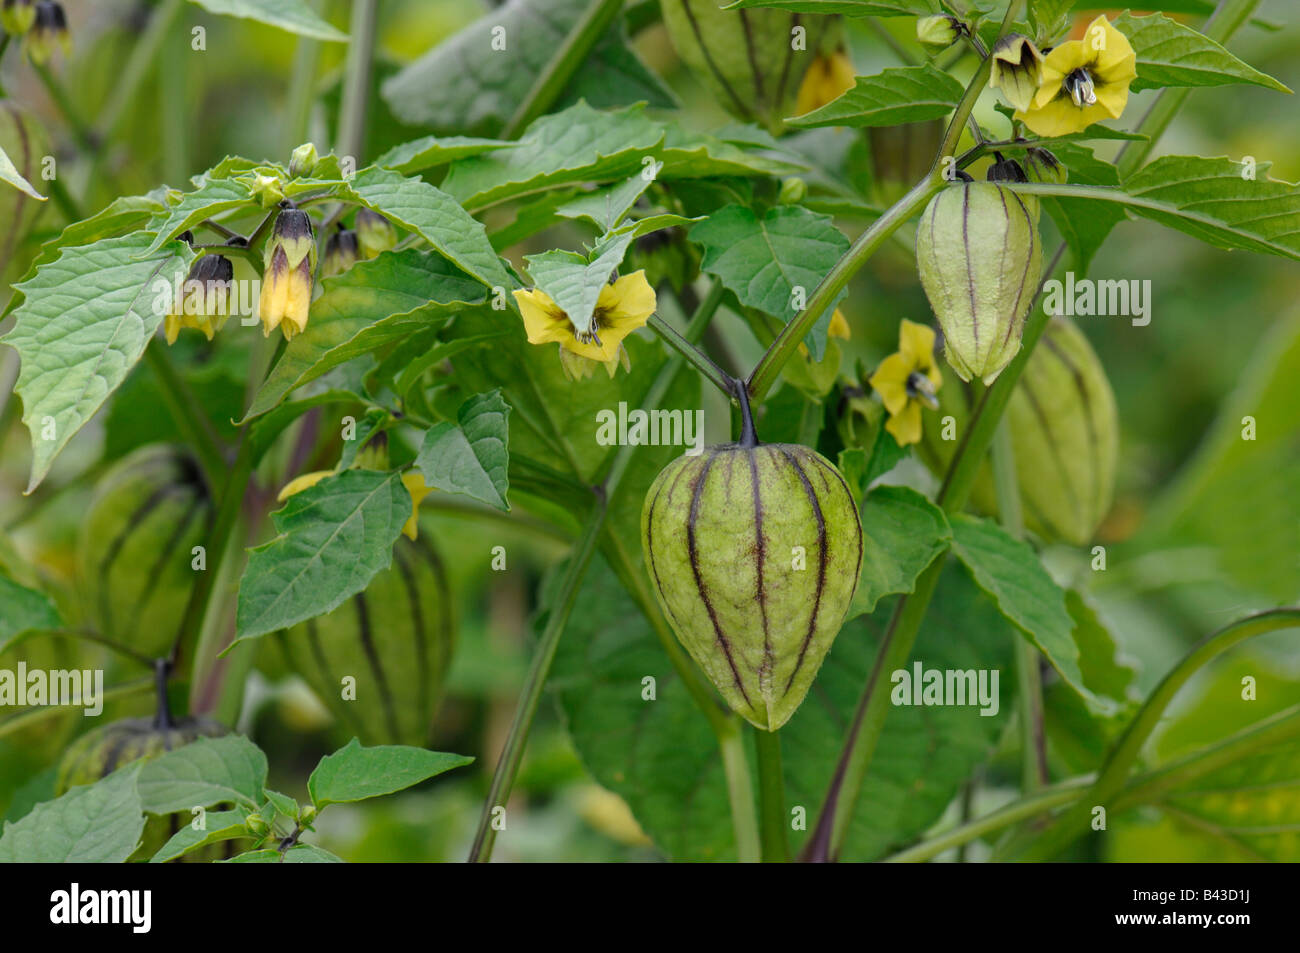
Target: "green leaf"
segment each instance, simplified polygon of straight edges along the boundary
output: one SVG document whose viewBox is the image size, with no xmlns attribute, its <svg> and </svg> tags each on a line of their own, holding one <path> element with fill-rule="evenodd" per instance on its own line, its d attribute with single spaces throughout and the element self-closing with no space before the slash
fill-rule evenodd
<svg viewBox="0 0 1300 953">
<path fill-rule="evenodd" d="M 279 814 L 288 819 L 293 820 L 297 819 L 300 809 L 298 802 L 293 797 L 268 789 L 264 793 L 270 803 Z"/>
<path fill-rule="evenodd" d="M 15 389 L 23 401 L 24 421 L 32 437 L 33 459 L 28 493 L 42 481 L 54 458 L 129 374 L 161 322 L 177 281 L 182 280 L 194 255 L 186 246 L 172 245 L 161 257 L 142 259 L 136 257 L 151 243 L 151 234 L 138 233 L 62 250 L 57 260 L 39 268 L 33 277 L 16 286 L 26 299 L 15 311 L 15 325 L 3 340 L 18 351 L 22 365 Z"/>
<path fill-rule="evenodd" d="M 919 575 L 941 554 L 946 551 L 952 538 L 952 532 L 942 511 L 922 495 L 907 487 L 884 485 L 871 490 L 863 500 L 860 509 L 864 538 L 863 562 L 859 582 L 847 618 L 851 619 L 874 611 L 879 600 L 887 595 L 911 592 Z"/>
<path fill-rule="evenodd" d="M 482 286 L 434 253 L 408 249 L 359 262 L 343 274 L 323 280 L 323 294 L 312 303 L 308 327 L 288 343 L 281 357 L 257 393 L 245 419 L 256 417 L 276 407 L 289 393 L 339 365 L 424 329 L 439 327 L 457 313 L 487 300 Z"/>
<path fill-rule="evenodd" d="M 763 311 L 788 322 L 801 311 L 794 294 L 797 288 L 805 301 L 848 248 L 849 240 L 835 227 L 829 216 L 820 215 L 797 206 L 779 206 L 769 209 L 760 219 L 752 209 L 739 205 L 728 205 L 691 229 L 689 238 L 705 249 L 700 269 L 718 277 L 743 305 Z M 814 360 L 821 360 L 825 349 L 827 329 L 835 304 L 831 304 L 805 339 Z"/>
<path fill-rule="evenodd" d="M 653 154 L 661 166 L 659 176 L 661 180 L 735 176 L 766 176 L 781 177 L 808 173 L 811 167 L 803 157 L 783 149 L 776 142 L 760 143 L 728 141 L 718 137 L 684 130 L 678 123 L 670 122 L 665 127 L 665 143 Z"/>
<path fill-rule="evenodd" d="M 17 169 L 3 148 L 0 148 L 0 180 L 27 194 L 31 197 L 40 201 L 45 201 L 47 197 L 38 193 L 27 179 Z"/>
<path fill-rule="evenodd" d="M 1074 269 L 1082 275 L 1087 273 L 1091 260 L 1117 223 L 1125 220 L 1124 210 L 1117 206 L 1089 203 L 1085 200 L 1054 197 L 1045 197 L 1041 199 L 1041 206 L 1052 218 L 1071 251 Z M 1096 157 L 1090 148 L 1072 143 L 1053 143 L 1052 151 L 1068 170 L 1071 183 L 1112 187 L 1120 185 L 1119 173 L 1115 166 Z"/>
<path fill-rule="evenodd" d="M 1094 696 L 1085 683 L 1080 666 L 1079 648 L 1072 635 L 1075 625 L 1066 607 L 1065 595 L 1048 574 L 1030 545 L 1010 536 L 993 522 L 966 515 L 958 515 L 950 519 L 953 533 L 952 551 L 970 571 L 976 583 L 996 601 L 998 607 L 1048 659 L 1065 680 L 1087 699 L 1093 700 Z"/>
<path fill-rule="evenodd" d="M 828 104 L 799 117 L 787 120 L 794 127 L 848 126 L 853 127 L 889 126 L 940 118 L 952 111 L 964 93 L 963 85 L 951 76 L 928 63 L 920 66 L 890 68 L 871 76 L 857 77 L 855 86 Z"/>
<path fill-rule="evenodd" d="M 388 169 L 370 168 L 357 173 L 343 195 L 389 217 L 398 224 L 420 235 L 436 250 L 466 273 L 491 288 L 498 287 L 511 288 L 517 286 L 488 240 L 483 225 L 469 215 L 453 197 L 418 178 L 408 178 Z"/>
<path fill-rule="evenodd" d="M 427 485 L 438 490 L 465 495 L 501 510 L 510 510 L 506 498 L 508 487 L 508 419 L 512 408 L 503 400 L 500 389 L 468 399 L 460 408 L 458 414 L 459 426 L 443 421 L 430 428 L 425 434 L 415 462 Z"/>
<path fill-rule="evenodd" d="M 607 187 L 595 189 L 558 207 L 555 211 L 559 216 L 574 219 L 587 219 L 604 232 L 615 229 L 654 180 L 654 175 L 636 174 L 622 182 Z"/>
<path fill-rule="evenodd" d="M 93 784 L 74 787 L 57 799 L 39 804 L 18 822 L 5 823 L 0 836 L 0 863 L 122 863 L 131 855 L 139 844 L 145 821 L 135 783 L 139 765 L 130 765 Z"/>
<path fill-rule="evenodd" d="M 442 42 L 388 80 L 381 87 L 383 97 L 398 118 L 408 124 L 428 127 L 441 134 L 495 135 L 500 132 L 524 100 L 532 86 L 590 4 L 585 0 L 511 0 Z M 657 106 L 671 106 L 672 95 L 627 45 L 622 27 L 616 23 L 600 40 L 560 96 L 557 105 L 566 106 L 582 98 L 601 108 L 644 101 Z M 492 49 L 495 28 L 504 30 L 506 50 Z"/>
<path fill-rule="evenodd" d="M 7 643 L 25 631 L 60 628 L 63 624 L 60 614 L 48 597 L 42 593 L 18 584 L 0 573 L 0 650 L 4 649 Z"/>
<path fill-rule="evenodd" d="M 195 830 L 192 822 L 184 824 L 151 859 L 149 863 L 163 863 L 207 845 L 250 836 L 245 824 L 249 812 L 245 810 L 206 812 L 204 816 L 205 826 L 202 830 Z"/>
<path fill-rule="evenodd" d="M 395 793 L 448 771 L 472 763 L 474 758 L 406 746 L 394 745 L 363 747 L 355 737 L 347 746 L 321 760 L 308 780 L 308 791 L 317 810 L 330 804 L 354 802 Z"/>
<path fill-rule="evenodd" d="M 652 153 L 664 140 L 665 128 L 645 115 L 643 105 L 612 112 L 597 111 L 583 101 L 563 111 L 537 119 L 525 132 L 516 148 L 479 155 L 453 163 L 443 183 L 444 190 L 470 208 L 483 208 L 518 197 L 572 183 L 623 179 L 642 169 L 642 158 Z"/>
<path fill-rule="evenodd" d="M 377 159 L 374 164 L 407 175 L 443 166 L 459 159 L 507 148 L 515 148 L 517 143 L 493 139 L 458 136 L 426 136 L 393 147 Z"/>
<path fill-rule="evenodd" d="M 1223 249 L 1241 249 L 1300 260 L 1300 187 L 1265 177 L 1271 163 L 1237 162 L 1222 157 L 1162 156 L 1129 177 L 1122 190 L 1089 186 L 1003 183 L 1017 192 L 1045 197 L 1075 198 L 1120 204 L 1132 214 L 1154 220 Z"/>
<path fill-rule="evenodd" d="M 164 244 L 208 218 L 246 206 L 251 206 L 252 198 L 246 185 L 234 179 L 226 178 L 210 178 L 211 171 L 196 178 L 197 188 L 183 195 L 178 203 L 150 223 L 149 229 L 156 233 L 152 242 L 142 254 L 149 255 L 159 250 Z"/>
<path fill-rule="evenodd" d="M 1172 86 L 1193 87 L 1246 83 L 1262 86 L 1282 92 L 1291 91 L 1277 80 L 1247 65 L 1214 41 L 1193 29 L 1157 13 L 1147 16 L 1135 16 L 1126 10 L 1112 24 L 1128 37 L 1137 58 L 1137 77 L 1130 88 L 1134 91 Z"/>
<path fill-rule="evenodd" d="M 330 611 L 367 586 L 375 574 L 391 565 L 392 546 L 412 511 L 411 499 L 398 474 L 356 469 L 338 473 L 290 497 L 283 508 L 271 514 L 278 536 L 251 551 L 238 592 L 237 641 L 277 631 Z"/>
<path fill-rule="evenodd" d="M 266 755 L 253 742 L 241 735 L 233 734 L 215 738 L 203 738 L 164 754 L 142 766 L 137 785 L 143 810 L 149 813 L 162 815 L 178 811 L 189 812 L 195 807 L 205 807 L 228 802 L 254 810 L 263 803 L 267 769 Z"/>
<path fill-rule="evenodd" d="M 337 42 L 348 42 L 348 36 L 320 18 L 306 0 L 191 0 L 211 13 L 253 20 L 273 26 L 292 33 L 316 39 Z"/>
<path fill-rule="evenodd" d="M 589 332 L 601 291 L 608 285 L 611 274 L 621 265 L 628 249 L 635 240 L 656 230 L 691 223 L 696 220 L 674 215 L 656 215 L 612 230 L 601 237 L 586 255 L 564 250 L 554 250 L 524 257 L 528 264 L 528 274 L 538 288 L 548 295 L 565 314 L 578 333 Z"/>
<path fill-rule="evenodd" d="M 600 558 L 594 560 L 579 598 L 584 611 L 574 616 L 559 647 L 551 681 L 575 747 L 597 782 L 625 798 L 643 829 L 667 855 L 681 861 L 734 860 L 735 847 L 720 756 L 714 735 L 675 673 L 659 641 Z M 974 765 L 986 758 L 1007 722 L 1011 679 L 1000 677 L 997 715 L 981 716 L 977 707 L 899 707 L 890 713 L 845 846 L 845 860 L 869 860 L 921 833 L 938 819 Z M 837 639 L 806 702 L 782 730 L 787 804 L 804 806 L 814 814 L 838 760 L 844 727 L 850 720 L 894 605 L 886 602 L 873 617 L 850 622 Z M 949 570 L 944 576 L 914 653 L 929 668 L 1010 671 L 1011 660 L 1010 626 L 960 570 Z M 643 699 L 643 678 L 655 678 L 655 699 Z"/>
</svg>

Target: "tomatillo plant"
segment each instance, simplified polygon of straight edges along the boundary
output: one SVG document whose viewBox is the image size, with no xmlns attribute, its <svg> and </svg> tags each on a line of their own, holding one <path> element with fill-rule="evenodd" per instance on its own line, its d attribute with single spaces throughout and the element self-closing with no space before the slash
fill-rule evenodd
<svg viewBox="0 0 1300 953">
<path fill-rule="evenodd" d="M 766 0 L 511 0 L 447 36 L 423 5 L 164 2 L 129 23 L 81 24 L 76 4 L 4 2 L 0 26 L 0 272 L 6 282 L 0 355 L 0 860 L 320 862 L 345 860 L 834 860 L 1295 859 L 1300 810 L 1264 790 L 1300 784 L 1295 672 L 1299 632 L 1300 321 L 1289 312 L 1300 251 L 1300 190 L 1258 159 L 1167 154 L 1163 135 L 1199 87 L 1225 86 L 1198 135 L 1281 155 L 1278 130 L 1238 124 L 1289 89 L 1242 58 L 1257 2 L 1220 0 L 1209 17 L 1085 13 L 1069 0 L 908 0 L 861 4 Z M 92 93 L 95 62 L 124 63 L 106 97 Z M 260 92 L 245 102 L 223 88 L 236 65 Z M 236 51 L 218 72 L 198 51 L 206 43 Z"/>
</svg>

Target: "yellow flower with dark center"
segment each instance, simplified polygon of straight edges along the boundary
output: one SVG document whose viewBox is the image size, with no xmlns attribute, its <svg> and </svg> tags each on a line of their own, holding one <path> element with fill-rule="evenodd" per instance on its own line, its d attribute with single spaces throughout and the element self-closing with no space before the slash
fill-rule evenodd
<svg viewBox="0 0 1300 953">
<path fill-rule="evenodd" d="M 1048 52 L 1043 62 L 1042 82 L 1028 108 L 1019 108 L 1014 117 L 1024 122 L 1035 134 L 1045 137 L 1063 136 L 1080 131 L 1100 120 L 1120 117 L 1126 107 L 1131 83 L 1137 76 L 1135 54 L 1127 38 L 1100 15 L 1088 27 L 1082 40 L 1067 41 Z"/>
<path fill-rule="evenodd" d="M 168 345 L 174 344 L 182 327 L 201 330 L 210 342 L 215 333 L 221 329 L 229 316 L 229 298 L 233 285 L 233 266 L 230 260 L 219 254 L 207 254 L 198 259 L 189 272 L 181 288 L 180 300 L 164 320 L 164 331 Z"/>
<path fill-rule="evenodd" d="M 856 81 L 852 63 L 844 49 L 839 49 L 829 55 L 817 55 L 803 77 L 796 98 L 795 115 L 800 116 L 828 104 L 855 87 Z"/>
<path fill-rule="evenodd" d="M 942 376 L 934 360 L 935 333 L 932 328 L 903 319 L 900 325 L 899 351 L 883 360 L 868 383 L 880 394 L 889 416 L 885 429 L 893 435 L 900 446 L 919 443 L 922 433 L 921 404 L 937 408 L 936 393 L 942 385 Z"/>
<path fill-rule="evenodd" d="M 425 484 L 421 474 L 414 470 L 407 470 L 401 477 L 403 483 L 411 497 L 412 503 L 412 513 L 403 526 L 402 533 L 412 540 L 416 539 L 418 531 L 418 511 L 420 503 L 433 489 Z M 322 480 L 336 474 L 338 470 L 324 470 L 302 474 L 291 481 L 282 488 L 277 496 L 277 502 L 283 502 L 295 494 L 314 486 Z"/>
<path fill-rule="evenodd" d="M 69 53 L 71 44 L 65 12 L 61 4 L 52 0 L 41 0 L 36 4 L 33 20 L 24 38 L 24 47 L 30 60 L 38 66 L 48 63 L 56 47 L 62 50 L 65 57 Z"/>
<path fill-rule="evenodd" d="M 1001 90 L 1009 103 L 1017 110 L 1024 110 L 1029 108 L 1042 81 L 1044 58 L 1032 41 L 1023 35 L 1013 33 L 998 39 L 992 51 L 992 65 L 988 87 Z"/>
<path fill-rule="evenodd" d="M 629 365 L 622 339 L 645 324 L 657 307 L 655 293 L 642 270 L 622 277 L 601 289 L 589 330 L 581 333 L 577 332 L 565 311 L 558 306 L 550 296 L 540 289 L 513 291 L 524 321 L 529 343 L 536 345 L 555 343 L 559 344 L 561 363 L 571 380 L 589 376 L 596 363 L 603 364 L 612 379 L 621 363 L 626 370 Z"/>
<path fill-rule="evenodd" d="M 279 326 L 288 341 L 307 326 L 316 263 L 316 247 L 311 220 L 305 212 L 293 208 L 280 211 L 264 252 L 264 270 L 259 306 L 259 314 L 266 337 Z"/>
</svg>

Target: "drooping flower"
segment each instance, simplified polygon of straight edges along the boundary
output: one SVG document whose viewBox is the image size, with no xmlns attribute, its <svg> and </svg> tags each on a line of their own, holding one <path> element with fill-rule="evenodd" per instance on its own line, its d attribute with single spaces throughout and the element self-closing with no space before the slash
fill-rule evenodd
<svg viewBox="0 0 1300 953">
<path fill-rule="evenodd" d="M 1044 59 L 1041 84 L 1028 108 L 1018 108 L 1014 118 L 1023 121 L 1037 136 L 1052 137 L 1075 133 L 1100 120 L 1120 117 L 1127 105 L 1130 84 L 1136 78 L 1135 53 L 1127 38 L 1103 16 L 1099 16 L 1088 26 L 1083 39 L 1065 42 L 1051 50 Z"/>
<path fill-rule="evenodd" d="M 886 429 L 901 446 L 918 443 L 922 433 L 921 404 L 937 408 L 936 392 L 942 386 L 942 376 L 934 359 L 935 332 L 932 328 L 905 319 L 900 323 L 899 350 L 883 360 L 868 382 L 880 395 L 889 414 Z"/>
<path fill-rule="evenodd" d="M 993 47 L 989 88 L 1000 89 L 1010 104 L 1017 110 L 1028 109 L 1043 80 L 1043 56 L 1031 40 L 1020 34 L 1012 33 L 1000 38 Z"/>
<path fill-rule="evenodd" d="M 935 50 L 946 49 L 954 43 L 962 33 L 964 28 L 960 21 L 954 17 L 946 15 L 935 15 L 918 18 L 916 25 L 916 37 L 921 44 Z"/>
<path fill-rule="evenodd" d="M 611 379 L 621 363 L 627 370 L 629 365 L 622 339 L 644 325 L 657 307 L 655 292 L 646 279 L 644 271 L 637 271 L 604 286 L 600 292 L 589 331 L 578 333 L 567 315 L 542 289 L 514 291 L 530 344 L 559 344 L 562 367 L 571 380 L 588 377 L 597 363 L 604 365 Z"/>
<path fill-rule="evenodd" d="M 326 243 L 322 265 L 322 277 L 335 276 L 348 270 L 359 260 L 360 254 L 357 232 L 349 229 L 341 229 L 330 236 Z"/>
<path fill-rule="evenodd" d="M 319 162 L 319 156 L 314 143 L 307 142 L 296 148 L 292 153 L 288 169 L 291 177 L 302 177 L 311 175 Z"/>
<path fill-rule="evenodd" d="M 856 81 L 852 63 L 844 49 L 839 49 L 828 55 L 817 55 L 806 71 L 796 96 L 795 115 L 800 116 L 826 105 L 855 87 Z"/>
<path fill-rule="evenodd" d="M 259 314 L 266 337 L 279 326 L 288 341 L 307 326 L 316 262 L 316 245 L 311 220 L 305 212 L 294 208 L 286 208 L 277 217 L 271 238 L 267 241 L 264 254 L 264 270 L 259 306 Z"/>
<path fill-rule="evenodd" d="M 33 21 L 24 38 L 24 47 L 30 60 L 38 66 L 48 63 L 56 47 L 62 50 L 65 56 L 69 53 L 71 43 L 65 11 L 61 4 L 52 0 L 41 0 L 36 5 Z"/>
<path fill-rule="evenodd" d="M 0 9 L 0 24 L 5 32 L 13 36 L 20 36 L 26 33 L 32 26 L 36 17 L 36 5 L 35 0 L 3 0 L 3 5 Z"/>
<path fill-rule="evenodd" d="M 191 268 L 182 286 L 179 300 L 174 308 L 164 317 L 164 331 L 168 345 L 174 344 L 181 328 L 186 327 L 201 330 L 210 341 L 229 318 L 229 299 L 233 284 L 233 265 L 229 259 L 219 254 L 208 254 L 199 258 Z"/>
<path fill-rule="evenodd" d="M 368 259 L 376 257 L 382 252 L 393 248 L 397 241 L 397 231 L 391 222 L 385 217 L 367 208 L 362 208 L 356 213 L 355 226 L 362 257 Z"/>
</svg>

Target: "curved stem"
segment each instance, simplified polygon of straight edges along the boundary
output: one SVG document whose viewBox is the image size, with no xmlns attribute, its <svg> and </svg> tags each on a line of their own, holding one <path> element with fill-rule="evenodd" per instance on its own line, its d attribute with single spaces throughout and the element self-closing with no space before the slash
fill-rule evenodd
<svg viewBox="0 0 1300 953">
<path fill-rule="evenodd" d="M 762 862 L 767 863 L 783 863 L 788 860 L 789 854 L 784 802 L 784 785 L 779 732 L 755 729 L 758 768 L 762 841 Z"/>
<path fill-rule="evenodd" d="M 514 139 L 536 119 L 550 109 L 597 42 L 621 11 L 624 0 L 592 0 L 581 18 L 577 21 L 503 129 L 502 139 Z"/>
<path fill-rule="evenodd" d="M 597 494 L 580 538 L 567 566 L 556 604 L 552 607 L 534 655 L 506 742 L 499 758 L 468 860 L 472 863 L 489 862 L 497 832 L 497 809 L 503 812 L 520 765 L 528 736 L 561 635 L 575 604 L 582 581 L 595 549 L 607 513 L 605 495 Z"/>
<path fill-rule="evenodd" d="M 690 363 L 708 380 L 729 397 L 735 397 L 729 376 L 698 347 L 678 332 L 655 313 L 647 322 L 648 326 L 679 354 Z"/>
</svg>

